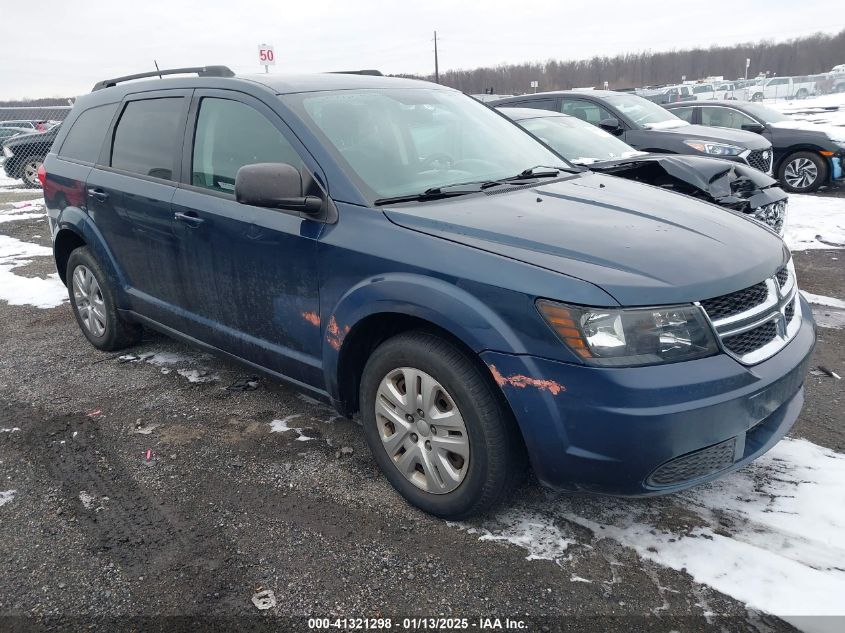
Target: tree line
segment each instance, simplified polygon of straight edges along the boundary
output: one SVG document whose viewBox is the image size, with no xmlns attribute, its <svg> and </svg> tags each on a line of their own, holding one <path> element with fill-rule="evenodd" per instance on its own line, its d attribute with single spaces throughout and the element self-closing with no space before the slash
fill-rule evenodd
<svg viewBox="0 0 845 633">
<path fill-rule="evenodd" d="M 781 42 L 765 41 L 725 46 L 656 52 L 647 51 L 609 56 L 598 56 L 582 60 L 553 60 L 440 72 L 440 83 L 471 94 L 489 91 L 499 94 L 519 94 L 532 91 L 531 81 L 539 81 L 538 91 L 604 86 L 605 81 L 612 90 L 682 82 L 682 75 L 690 80 L 712 76 L 724 76 L 725 80 L 744 77 L 746 57 L 750 59 L 749 78 L 764 73 L 783 76 L 816 74 L 830 70 L 835 65 L 845 63 L 845 30 L 835 34 L 817 34 Z M 434 81 L 432 74 L 427 76 L 399 75 Z"/>
</svg>

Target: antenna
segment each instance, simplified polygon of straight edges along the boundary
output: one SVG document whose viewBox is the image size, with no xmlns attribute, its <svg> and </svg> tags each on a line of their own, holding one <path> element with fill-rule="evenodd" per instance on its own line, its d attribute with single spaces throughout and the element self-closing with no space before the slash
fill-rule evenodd
<svg viewBox="0 0 845 633">
<path fill-rule="evenodd" d="M 162 79 L 163 78 L 161 74 L 161 72 L 156 60 L 154 58 L 154 63 L 156 70 L 158 73 L 160 79 Z"/>
</svg>

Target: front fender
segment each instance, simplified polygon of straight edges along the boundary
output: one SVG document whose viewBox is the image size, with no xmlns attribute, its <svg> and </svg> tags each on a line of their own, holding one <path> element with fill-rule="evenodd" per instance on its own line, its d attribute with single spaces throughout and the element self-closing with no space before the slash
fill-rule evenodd
<svg viewBox="0 0 845 633">
<path fill-rule="evenodd" d="M 71 231 L 83 240 L 94 255 L 106 274 L 111 287 L 114 292 L 116 305 L 120 309 L 129 309 L 128 298 L 125 292 L 126 284 L 125 278 L 121 272 L 116 259 L 107 244 L 103 236 L 87 213 L 77 207 L 66 207 L 59 215 L 57 219 L 57 228 L 54 240 L 54 256 L 55 254 L 55 246 L 59 243 L 61 231 Z"/>
<path fill-rule="evenodd" d="M 525 346 L 512 328 L 493 310 L 475 296 L 458 286 L 433 277 L 409 273 L 396 273 L 376 276 L 364 280 L 349 289 L 332 308 L 323 312 L 328 317 L 322 320 L 322 352 L 327 389 L 333 397 L 338 397 L 338 361 L 346 338 L 363 319 L 375 314 L 392 313 L 414 317 L 430 322 L 452 334 L 477 353 L 488 349 L 516 354 L 526 354 Z"/>
</svg>

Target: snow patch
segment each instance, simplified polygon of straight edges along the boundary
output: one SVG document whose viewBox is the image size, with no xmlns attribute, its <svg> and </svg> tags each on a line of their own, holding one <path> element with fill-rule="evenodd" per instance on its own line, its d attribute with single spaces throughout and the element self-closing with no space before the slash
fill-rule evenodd
<svg viewBox="0 0 845 633">
<path fill-rule="evenodd" d="M 55 272 L 46 278 L 18 276 L 12 270 L 31 263 L 31 258 L 51 256 L 52 252 L 50 248 L 26 242 L 0 234 L 0 299 L 12 305 L 29 305 L 40 308 L 53 308 L 69 300 L 67 290 Z"/>
<path fill-rule="evenodd" d="M 12 501 L 16 494 L 17 490 L 7 490 L 5 491 L 0 491 L 0 507 Z"/>
<path fill-rule="evenodd" d="M 11 428 L 0 428 L 0 433 L 10 433 L 19 432 L 21 431 L 20 427 L 13 427 Z"/>
<path fill-rule="evenodd" d="M 827 306 L 841 309 L 845 309 L 845 301 L 835 298 L 811 293 L 801 290 L 801 293 L 809 303 L 817 305 Z"/>
<path fill-rule="evenodd" d="M 302 416 L 300 414 L 294 414 L 281 419 L 272 420 L 269 424 L 271 433 L 282 433 L 290 431 L 295 431 L 297 434 L 297 441 L 308 441 L 314 439 L 305 435 L 301 427 L 291 427 L 288 423 L 292 420 Z"/>
<path fill-rule="evenodd" d="M 85 491 L 80 491 L 79 498 L 81 502 L 85 509 L 92 509 L 95 499 L 95 497 L 89 493 Z"/>
<path fill-rule="evenodd" d="M 671 497 L 634 500 L 573 497 L 551 494 L 537 502 L 525 502 L 519 507 L 468 529 L 466 524 L 452 524 L 477 534 L 483 539 L 513 543 L 529 551 L 529 558 L 550 558 L 560 563 L 567 550 L 562 544 L 574 543 L 575 530 L 567 531 L 567 523 L 589 529 L 598 538 L 610 538 L 636 551 L 641 557 L 691 575 L 695 581 L 738 599 L 753 609 L 773 614 L 810 633 L 832 630 L 839 623 L 804 616 L 845 616 L 845 485 L 845 456 L 804 440 L 787 438 L 745 469 Z M 665 518 L 671 506 L 679 506 L 683 515 L 693 515 L 692 527 L 667 527 Z"/>
<path fill-rule="evenodd" d="M 804 194 L 790 194 L 789 199 L 789 208 L 786 221 L 784 240 L 792 251 L 815 249 L 824 249 L 845 248 L 845 200 L 841 198 L 817 196 Z"/>
<path fill-rule="evenodd" d="M 191 383 L 207 383 L 219 380 L 219 375 L 211 373 L 207 370 L 189 369 L 178 369 L 176 373 L 185 378 Z"/>
</svg>

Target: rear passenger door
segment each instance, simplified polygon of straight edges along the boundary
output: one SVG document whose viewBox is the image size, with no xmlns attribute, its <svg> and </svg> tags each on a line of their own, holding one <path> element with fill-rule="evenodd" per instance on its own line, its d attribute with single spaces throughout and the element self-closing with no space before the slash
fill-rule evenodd
<svg viewBox="0 0 845 633">
<path fill-rule="evenodd" d="M 173 199 L 174 225 L 180 242 L 181 266 L 185 279 L 190 279 L 193 331 L 203 341 L 297 381 L 312 385 L 322 384 L 316 241 L 324 224 L 290 211 L 238 204 L 234 196 L 235 177 L 240 166 L 258 163 L 289 163 L 301 170 L 305 184 L 316 167 L 312 158 L 310 168 L 304 165 L 305 150 L 276 113 L 258 99 L 233 91 L 197 89 L 191 106 L 189 132 L 184 143 L 183 181 Z"/>
<path fill-rule="evenodd" d="M 171 203 L 181 171 L 181 150 L 190 99 L 191 90 L 161 90 L 130 95 L 125 100 L 102 151 L 99 162 L 89 174 L 86 189 L 89 212 L 116 262 L 133 310 L 170 327 L 181 329 L 189 306 L 185 280 L 180 273 L 178 245 L 173 232 Z"/>
</svg>

